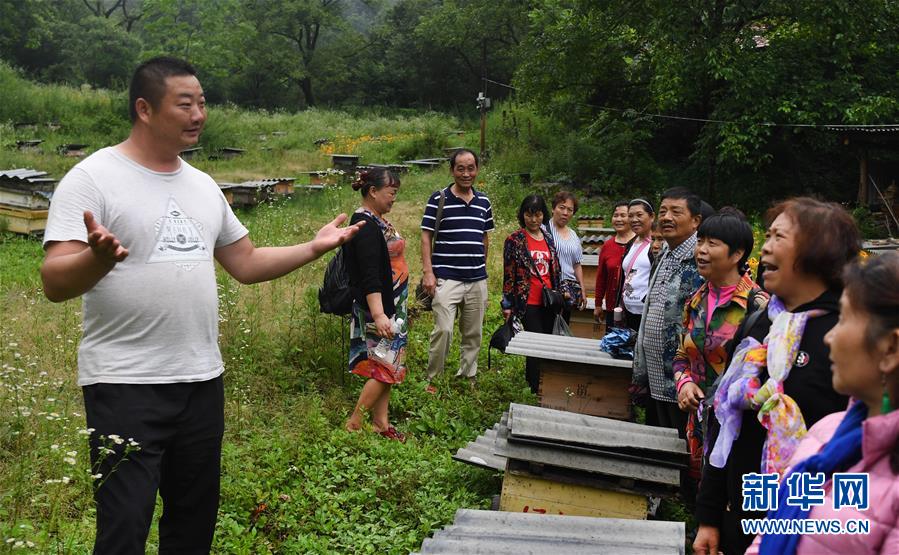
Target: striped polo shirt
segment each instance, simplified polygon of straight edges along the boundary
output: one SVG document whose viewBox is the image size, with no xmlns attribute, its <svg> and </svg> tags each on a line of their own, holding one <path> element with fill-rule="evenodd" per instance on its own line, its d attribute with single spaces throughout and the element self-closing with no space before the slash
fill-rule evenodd
<svg viewBox="0 0 899 555">
<path fill-rule="evenodd" d="M 468 204 L 453 194 L 450 185 L 444 189 L 445 201 L 439 230 L 435 239 L 432 255 L 432 265 L 435 276 L 439 278 L 467 282 L 481 281 L 487 278 L 484 244 L 484 235 L 494 229 L 494 224 L 491 203 L 485 195 L 473 189 L 474 196 Z M 421 224 L 421 230 L 434 231 L 440 192 L 435 192 L 429 198 Z"/>
</svg>

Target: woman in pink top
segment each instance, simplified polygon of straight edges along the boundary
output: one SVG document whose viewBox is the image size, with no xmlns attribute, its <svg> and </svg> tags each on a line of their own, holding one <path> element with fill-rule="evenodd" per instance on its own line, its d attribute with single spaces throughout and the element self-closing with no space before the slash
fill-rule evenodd
<svg viewBox="0 0 899 555">
<path fill-rule="evenodd" d="M 791 535 L 772 534 L 757 537 L 746 553 L 777 554 L 899 554 L 899 411 L 893 410 L 899 400 L 899 253 L 892 252 L 875 257 L 865 264 L 854 264 L 846 270 L 839 321 L 824 338 L 830 349 L 834 390 L 851 396 L 856 400 L 848 411 L 833 414 L 822 419 L 811 428 L 792 458 L 792 468 L 781 482 L 778 498 L 778 510 L 768 512 L 768 519 L 800 519 L 831 520 L 847 530 L 850 521 L 868 521 L 868 533 L 850 534 Z M 805 511 L 788 503 L 790 474 L 824 473 L 824 501 Z M 868 477 L 867 498 L 839 495 L 835 504 L 834 473 L 866 473 Z M 856 506 L 859 500 L 867 503 Z"/>
</svg>

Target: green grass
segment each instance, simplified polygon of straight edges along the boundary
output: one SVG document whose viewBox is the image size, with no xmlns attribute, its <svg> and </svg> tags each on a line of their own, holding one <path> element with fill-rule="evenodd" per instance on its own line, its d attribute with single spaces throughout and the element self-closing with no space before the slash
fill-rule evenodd
<svg viewBox="0 0 899 555">
<path fill-rule="evenodd" d="M 370 433 L 350 434 L 342 430 L 363 381 L 346 373 L 348 331 L 338 318 L 319 314 L 316 295 L 329 255 L 279 280 L 245 287 L 219 271 L 220 344 L 226 367 L 226 433 L 223 456 L 222 495 L 214 548 L 216 553 L 407 553 L 418 548 L 430 531 L 451 522 L 456 508 L 486 508 L 500 487 L 500 475 L 453 462 L 450 454 L 497 421 L 510 402 L 535 403 L 523 377 L 523 359 L 495 355 L 492 370 L 486 370 L 487 349 L 482 349 L 477 390 L 446 375 L 437 380 L 438 396 L 426 394 L 423 379 L 432 320 L 430 312 L 411 316 L 407 381 L 393 390 L 390 419 L 412 438 L 403 446 Z M 76 383 L 81 300 L 52 304 L 42 296 L 38 271 L 43 254 L 39 240 L 0 233 L 0 462 L 0 552 L 13 549 L 18 541 L 38 552 L 89 553 L 95 527 L 81 395 Z M 312 110 L 296 114 L 253 112 L 212 105 L 202 155 L 191 163 L 223 182 L 284 175 L 329 167 L 328 149 L 360 154 L 363 162 L 394 162 L 413 157 L 441 155 L 441 147 L 477 144 L 476 125 L 440 114 L 402 115 L 373 111 L 364 113 Z M 0 66 L 0 168 L 34 167 L 59 178 L 78 161 L 55 154 L 57 144 L 86 141 L 92 151 L 123 139 L 128 130 L 121 93 L 33 85 Z M 337 213 L 354 211 L 360 199 L 344 181 L 319 193 L 299 193 L 292 199 L 237 212 L 257 245 L 284 245 L 307 240 Z M 501 323 L 500 307 L 502 240 L 515 226 L 517 203 L 529 192 L 553 193 L 555 188 L 527 188 L 504 175 L 539 169 L 519 147 L 497 151 L 480 176 L 478 186 L 492 197 L 497 224 L 488 259 L 490 297 L 484 339 Z M 407 239 L 406 255 L 414 285 L 420 277 L 419 223 L 427 195 L 451 181 L 445 168 L 404 174 L 398 202 L 388 217 Z M 208 155 L 224 145 L 246 148 L 247 154 L 231 160 L 210 160 Z M 16 139 L 45 138 L 42 152 L 24 153 L 10 147 Z M 13 130 L 14 121 L 60 121 L 61 129 Z M 591 199 L 583 210 L 602 211 L 605 199 Z M 446 367 L 458 365 L 458 336 Z M 151 552 L 158 547 L 155 524 L 147 544 Z M 322 148 L 312 144 L 320 137 L 332 140 Z M 503 136 L 493 120 L 489 132 Z"/>
</svg>

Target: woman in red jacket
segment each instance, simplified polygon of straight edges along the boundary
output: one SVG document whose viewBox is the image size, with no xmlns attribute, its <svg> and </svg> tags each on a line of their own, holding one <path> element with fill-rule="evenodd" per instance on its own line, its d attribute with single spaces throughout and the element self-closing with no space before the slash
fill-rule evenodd
<svg viewBox="0 0 899 555">
<path fill-rule="evenodd" d="M 605 318 L 607 328 L 612 326 L 613 312 L 617 302 L 617 298 L 620 282 L 621 266 L 624 255 L 635 235 L 630 227 L 628 219 L 628 201 L 620 200 L 615 203 L 611 219 L 612 225 L 616 232 L 614 237 L 603 244 L 599 255 L 595 286 L 595 304 L 594 315 L 598 322 Z"/>
</svg>

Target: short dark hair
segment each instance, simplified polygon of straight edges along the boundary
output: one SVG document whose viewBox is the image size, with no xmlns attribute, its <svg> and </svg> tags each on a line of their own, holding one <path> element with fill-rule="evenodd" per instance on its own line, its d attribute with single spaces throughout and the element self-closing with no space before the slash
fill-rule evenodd
<svg viewBox="0 0 899 555">
<path fill-rule="evenodd" d="M 622 199 L 618 199 L 620 200 L 616 200 L 613 204 L 613 212 L 619 207 L 623 206 L 627 208 L 628 206 L 629 208 L 629 201 Z"/>
<path fill-rule="evenodd" d="M 579 205 L 578 201 L 574 194 L 568 191 L 558 191 L 553 197 L 552 204 L 553 209 L 560 204 L 565 202 L 571 200 L 573 204 L 573 212 L 576 213 L 578 209 Z"/>
<path fill-rule="evenodd" d="M 720 240 L 728 245 L 728 256 L 732 255 L 739 250 L 743 250 L 743 254 L 738 263 L 738 268 L 742 274 L 747 270 L 746 263 L 754 247 L 754 239 L 752 229 L 744 214 L 735 208 L 725 207 L 707 219 L 703 219 L 697 231 L 697 239 L 707 238 Z"/>
<path fill-rule="evenodd" d="M 810 197 L 795 197 L 779 203 L 767 211 L 765 215 L 766 228 L 779 216 L 785 213 L 798 228 L 796 240 L 796 268 L 806 274 L 818 277 L 831 289 L 842 289 L 842 273 L 845 266 L 857 258 L 861 246 L 860 233 L 851 215 L 837 203 L 820 201 Z"/>
<path fill-rule="evenodd" d="M 476 167 L 479 167 L 479 159 L 477 154 L 473 151 L 469 149 L 465 148 L 461 148 L 454 151 L 451 155 L 449 159 L 449 167 L 451 172 L 455 166 L 456 161 L 458 157 L 462 154 L 466 153 L 471 154 L 474 158 Z"/>
<path fill-rule="evenodd" d="M 668 189 L 662 193 L 661 200 L 662 202 L 666 199 L 685 200 L 691 216 L 702 216 L 702 202 L 700 197 L 685 187 L 674 187 Z"/>
<path fill-rule="evenodd" d="M 129 113 L 132 124 L 137 121 L 136 101 L 140 98 L 147 100 L 153 108 L 158 108 L 161 101 L 165 94 L 166 88 L 165 81 L 168 77 L 190 75 L 197 76 L 196 70 L 191 64 L 184 60 L 172 57 L 160 56 L 147 60 L 137 67 L 132 77 L 129 89 Z"/>
<path fill-rule="evenodd" d="M 397 175 L 389 169 L 383 168 L 372 168 L 374 169 L 365 170 L 356 174 L 356 178 L 351 185 L 354 190 L 360 190 L 361 196 L 365 197 L 370 189 L 380 190 L 384 187 L 400 187 L 400 181 Z"/>
<path fill-rule="evenodd" d="M 533 194 L 525 197 L 520 205 L 517 216 L 519 224 L 522 228 L 525 227 L 524 214 L 527 213 L 533 214 L 538 213 L 542 213 L 544 218 L 544 222 L 548 222 L 550 217 L 548 209 L 544 198 L 539 195 Z"/>
</svg>

